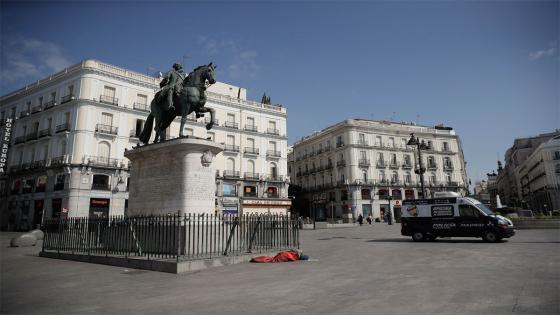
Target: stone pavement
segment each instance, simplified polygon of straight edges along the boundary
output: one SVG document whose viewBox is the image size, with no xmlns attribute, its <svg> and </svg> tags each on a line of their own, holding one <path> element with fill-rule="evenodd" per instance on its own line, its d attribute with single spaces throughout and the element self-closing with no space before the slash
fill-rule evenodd
<svg viewBox="0 0 560 315">
<path fill-rule="evenodd" d="M 40 248 L 8 248 L 9 240 L 15 233 L 0 233 L 1 274 L 0 295 L 0 312 L 8 314 L 512 314 L 560 314 L 560 230 L 519 230 L 517 235 L 505 242 L 494 244 L 485 243 L 477 239 L 440 239 L 435 242 L 415 243 L 400 234 L 400 225 L 389 226 L 378 223 L 373 226 L 366 226 L 342 229 L 304 230 L 301 234 L 302 249 L 313 260 L 278 264 L 241 264 L 178 275 L 150 271 L 128 270 L 122 268 L 36 257 Z"/>
</svg>

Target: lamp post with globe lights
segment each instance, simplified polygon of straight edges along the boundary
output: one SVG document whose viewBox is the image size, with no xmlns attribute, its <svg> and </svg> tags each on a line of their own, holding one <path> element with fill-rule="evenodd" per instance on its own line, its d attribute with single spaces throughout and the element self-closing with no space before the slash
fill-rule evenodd
<svg viewBox="0 0 560 315">
<path fill-rule="evenodd" d="M 417 146 L 416 147 L 418 151 L 418 164 L 414 171 L 415 173 L 420 175 L 421 186 L 422 194 L 423 198 L 427 198 L 426 197 L 424 182 L 424 172 L 425 174 L 427 168 L 423 167 L 421 155 L 421 150 L 428 150 L 431 148 L 423 141 L 425 140 L 420 141 L 419 138 L 414 136 L 414 133 L 411 133 L 411 136 L 407 143 L 407 145 L 413 146 Z"/>
</svg>

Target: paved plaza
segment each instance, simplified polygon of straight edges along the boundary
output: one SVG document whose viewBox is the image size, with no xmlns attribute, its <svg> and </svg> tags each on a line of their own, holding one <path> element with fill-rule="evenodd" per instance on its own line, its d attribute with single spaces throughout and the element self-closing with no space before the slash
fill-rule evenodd
<svg viewBox="0 0 560 315">
<path fill-rule="evenodd" d="M 560 314 L 560 230 L 520 230 L 516 236 L 505 242 L 494 244 L 485 243 L 477 239 L 440 239 L 435 242 L 415 243 L 408 238 L 400 236 L 400 225 L 389 226 L 378 223 L 374 226 L 321 230 L 305 230 L 301 232 L 302 249 L 312 260 L 292 263 L 268 264 L 254 264 L 246 263 L 178 275 L 36 257 L 40 248 L 8 248 L 9 240 L 15 233 L 1 233 L 1 312 L 10 314 L 368 314 Z"/>
</svg>

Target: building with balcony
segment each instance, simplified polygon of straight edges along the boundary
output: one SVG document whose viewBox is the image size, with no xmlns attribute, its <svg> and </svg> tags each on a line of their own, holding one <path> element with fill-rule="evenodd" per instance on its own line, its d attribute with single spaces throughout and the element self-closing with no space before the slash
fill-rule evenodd
<svg viewBox="0 0 560 315">
<path fill-rule="evenodd" d="M 123 153 L 138 143 L 138 136 L 149 113 L 149 105 L 159 86 L 159 79 L 94 60 L 86 60 L 0 98 L 0 118 L 3 140 L 7 118 L 13 119 L 8 146 L 6 172 L 0 175 L 0 211 L 4 230 L 9 223 L 11 229 L 27 229 L 39 224 L 43 218 L 66 216 L 73 217 L 119 215 L 126 214 L 128 208 L 129 164 Z M 213 130 L 206 131 L 205 126 L 210 116 L 198 118 L 191 114 L 184 130 L 187 135 L 224 143 L 226 150 L 213 160 L 217 169 L 216 190 L 216 212 L 264 212 L 285 213 L 289 207 L 287 173 L 286 108 L 246 100 L 246 89 L 218 82 L 207 90 L 207 106 L 215 109 L 217 116 Z M 168 138 L 178 137 L 180 122 L 178 117 L 168 131 Z"/>
<path fill-rule="evenodd" d="M 451 128 L 438 126 L 434 127 L 421 126 L 410 123 L 402 123 L 356 119 L 348 119 L 305 137 L 293 145 L 288 161 L 292 185 L 300 185 L 309 204 L 309 209 L 298 209 L 303 216 L 314 217 L 319 220 L 337 220 L 348 221 L 360 214 L 365 217 L 370 214 L 381 219 L 391 209 L 394 219 L 399 220 L 400 208 L 403 199 L 423 198 L 419 177 L 414 171 L 418 164 L 418 153 L 415 146 L 407 146 L 411 133 L 428 143 L 429 149 L 422 151 L 423 166 L 427 169 L 424 175 L 427 197 L 431 197 L 434 191 L 455 191 L 463 194 L 467 193 L 467 178 L 461 142 L 458 135 Z"/>
</svg>

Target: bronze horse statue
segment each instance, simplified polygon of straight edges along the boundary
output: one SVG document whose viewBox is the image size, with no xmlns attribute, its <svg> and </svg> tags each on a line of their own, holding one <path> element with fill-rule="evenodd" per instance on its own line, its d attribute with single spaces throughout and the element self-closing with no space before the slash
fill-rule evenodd
<svg viewBox="0 0 560 315">
<path fill-rule="evenodd" d="M 210 122 L 206 124 L 206 129 L 210 130 L 214 124 L 215 111 L 211 108 L 205 107 L 206 99 L 205 91 L 206 89 L 206 82 L 213 85 L 216 81 L 214 75 L 215 66 L 211 63 L 197 67 L 184 79 L 178 92 L 173 94 L 173 107 L 166 109 L 164 97 L 160 97 L 160 91 L 156 93 L 151 103 L 151 111 L 147 119 L 139 138 L 142 143 L 148 144 L 153 127 L 156 134 L 154 142 L 165 141 L 166 139 L 165 131 L 177 116 L 181 116 L 180 137 L 184 136 L 183 128 L 187 120 L 187 115 L 195 111 L 197 119 L 209 111 L 211 117 Z"/>
</svg>

